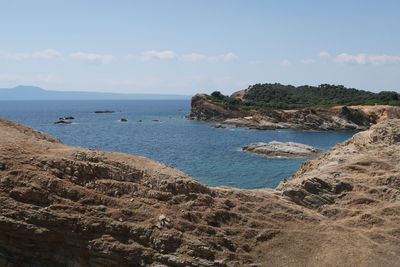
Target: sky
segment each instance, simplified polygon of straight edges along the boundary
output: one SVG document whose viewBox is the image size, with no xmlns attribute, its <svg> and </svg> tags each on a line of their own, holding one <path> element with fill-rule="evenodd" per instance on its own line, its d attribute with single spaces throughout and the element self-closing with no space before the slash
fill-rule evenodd
<svg viewBox="0 0 400 267">
<path fill-rule="evenodd" d="M 176 94 L 190 95 L 199 92 L 209 93 L 216 90 L 228 94 L 256 83 L 277 83 L 299 85 L 339 84 L 360 89 L 375 91 L 389 90 L 400 92 L 400 1 L 382 0 L 303 0 L 270 0 L 136 0 L 67 0 L 25 0 L 0 0 L 0 88 L 7 88 L 19 85 L 35 85 L 49 90 Z"/>
</svg>

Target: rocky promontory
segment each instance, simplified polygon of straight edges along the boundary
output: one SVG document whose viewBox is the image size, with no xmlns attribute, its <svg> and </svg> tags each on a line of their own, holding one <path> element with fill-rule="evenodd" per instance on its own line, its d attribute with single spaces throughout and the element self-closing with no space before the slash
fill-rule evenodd
<svg viewBox="0 0 400 267">
<path fill-rule="evenodd" d="M 213 98 L 204 94 L 197 94 L 192 98 L 191 107 L 191 112 L 187 117 L 193 120 L 219 122 L 226 124 L 231 124 L 237 127 L 242 127 L 265 130 L 276 129 L 322 130 L 364 130 L 375 124 L 387 119 L 400 118 L 400 106 L 379 105 L 347 106 L 338 106 L 326 108 L 321 107 L 286 110 L 277 110 L 243 107 L 236 105 L 223 104 L 213 101 Z"/>
<path fill-rule="evenodd" d="M 266 143 L 262 142 L 254 143 L 242 147 L 242 150 L 251 153 L 264 156 L 271 157 L 310 157 L 315 156 L 322 151 L 317 148 L 307 145 L 299 143 L 291 142 L 286 142 L 273 141 Z"/>
<path fill-rule="evenodd" d="M 277 189 L 244 190 L 231 188 L 214 188 L 203 185 L 181 172 L 166 165 L 138 156 L 87 149 L 64 145 L 60 141 L 34 129 L 0 118 L 0 266 L 381 266 L 399 266 L 400 258 L 400 164 L 400 120 L 389 120 L 378 124 L 333 148 L 317 159 L 308 162 L 288 180 L 282 182 Z M 252 179 L 250 175 L 242 179 Z"/>
</svg>

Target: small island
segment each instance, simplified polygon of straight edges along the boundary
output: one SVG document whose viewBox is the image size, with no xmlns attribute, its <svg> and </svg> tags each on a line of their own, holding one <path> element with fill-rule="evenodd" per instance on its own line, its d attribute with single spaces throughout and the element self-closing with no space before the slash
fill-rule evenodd
<svg viewBox="0 0 400 267">
<path fill-rule="evenodd" d="M 318 155 L 321 151 L 320 149 L 307 145 L 299 143 L 291 142 L 286 142 L 272 141 L 268 143 L 261 142 L 249 144 L 249 145 L 242 147 L 242 150 L 251 153 L 258 155 L 270 157 L 292 157 L 296 158 L 301 157 L 310 157 Z"/>
<path fill-rule="evenodd" d="M 187 118 L 199 121 L 207 121 L 233 125 L 246 128 L 263 130 L 284 129 L 315 130 L 323 131 L 330 130 L 364 130 L 386 119 L 400 118 L 400 94 L 389 91 L 384 91 L 377 93 L 345 87 L 341 85 L 322 84 L 318 86 L 301 86 L 283 85 L 278 83 L 272 84 L 256 84 L 227 96 L 216 90 L 211 95 L 199 94 L 192 96 L 191 111 Z"/>
<path fill-rule="evenodd" d="M 98 110 L 93 113 L 99 114 L 106 113 L 113 113 L 116 111 L 110 110 Z"/>
</svg>

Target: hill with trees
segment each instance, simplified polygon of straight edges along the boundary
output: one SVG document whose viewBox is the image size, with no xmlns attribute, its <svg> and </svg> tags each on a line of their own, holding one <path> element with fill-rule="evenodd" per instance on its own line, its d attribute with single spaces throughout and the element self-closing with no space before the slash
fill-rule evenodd
<svg viewBox="0 0 400 267">
<path fill-rule="evenodd" d="M 212 92 L 211 97 L 214 104 L 235 106 L 239 106 L 245 109 L 295 109 L 309 107 L 328 107 L 342 105 L 387 105 L 400 106 L 400 94 L 392 91 L 384 91 L 377 93 L 351 88 L 347 88 L 341 85 L 322 84 L 318 86 L 310 86 L 306 85 L 300 86 L 284 85 L 277 83 L 267 83 L 265 84 L 256 84 L 245 90 L 245 95 L 241 98 L 237 98 L 225 96 L 218 91 Z"/>
</svg>

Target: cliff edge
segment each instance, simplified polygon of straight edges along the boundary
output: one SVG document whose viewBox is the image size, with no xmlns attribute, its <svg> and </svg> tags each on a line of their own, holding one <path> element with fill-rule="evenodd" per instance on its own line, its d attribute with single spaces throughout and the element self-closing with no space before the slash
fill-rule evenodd
<svg viewBox="0 0 400 267">
<path fill-rule="evenodd" d="M 400 192 L 400 120 L 388 120 L 378 124 L 331 149 L 319 158 L 304 164 L 300 170 L 276 189 L 244 190 L 229 188 L 214 188 L 203 185 L 181 172 L 166 165 L 138 156 L 68 146 L 45 134 L 20 124 L 0 119 L 0 266 L 400 266 Z"/>
</svg>

